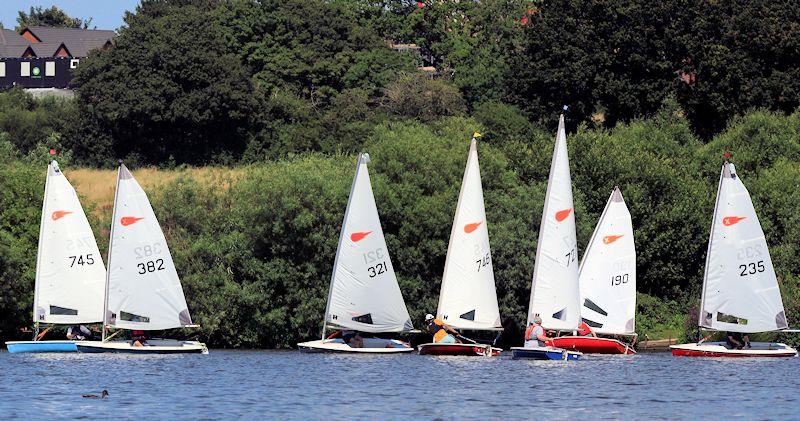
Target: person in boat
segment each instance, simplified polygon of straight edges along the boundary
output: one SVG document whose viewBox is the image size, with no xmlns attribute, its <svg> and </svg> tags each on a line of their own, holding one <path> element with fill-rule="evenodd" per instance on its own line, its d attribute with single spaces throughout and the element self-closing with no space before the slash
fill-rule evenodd
<svg viewBox="0 0 800 421">
<path fill-rule="evenodd" d="M 145 330 L 131 330 L 131 346 L 140 347 L 149 345 L 147 342 L 147 336 Z"/>
<path fill-rule="evenodd" d="M 86 340 L 90 340 L 92 337 L 92 333 L 86 326 L 82 325 L 76 325 L 70 326 L 67 331 L 66 337 L 70 340 L 79 340 L 81 341 Z"/>
<path fill-rule="evenodd" d="M 342 331 L 342 338 L 345 343 L 346 344 L 353 348 L 364 348 L 364 342 L 363 338 L 360 334 L 360 332 L 354 331 Z"/>
<path fill-rule="evenodd" d="M 582 321 L 577 330 L 578 337 L 579 336 L 588 336 L 597 337 L 596 333 L 592 330 L 590 326 L 584 321 Z"/>
<path fill-rule="evenodd" d="M 749 335 L 743 335 L 739 332 L 727 332 L 726 343 L 730 349 L 741 349 L 750 348 Z"/>
<path fill-rule="evenodd" d="M 540 316 L 536 315 L 530 323 L 525 333 L 525 347 L 527 348 L 548 346 L 550 339 L 546 334 L 542 326 L 541 327 L 542 320 Z"/>
<path fill-rule="evenodd" d="M 460 335 L 456 330 L 431 314 L 427 314 L 425 320 L 428 326 L 428 330 L 433 336 L 433 343 L 452 344 L 460 343 L 462 342 L 456 338 Z"/>
</svg>

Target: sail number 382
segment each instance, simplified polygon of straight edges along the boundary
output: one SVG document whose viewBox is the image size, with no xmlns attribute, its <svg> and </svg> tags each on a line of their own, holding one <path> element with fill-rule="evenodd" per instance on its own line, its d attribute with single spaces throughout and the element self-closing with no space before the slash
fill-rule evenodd
<svg viewBox="0 0 800 421">
<path fill-rule="evenodd" d="M 157 271 L 164 270 L 164 263 L 163 259 L 158 259 L 137 264 L 138 272 L 140 274 L 144 274 Z"/>
<path fill-rule="evenodd" d="M 766 271 L 765 270 L 764 261 L 762 260 L 757 262 L 753 262 L 746 264 L 739 265 L 740 276 L 746 276 Z"/>
</svg>

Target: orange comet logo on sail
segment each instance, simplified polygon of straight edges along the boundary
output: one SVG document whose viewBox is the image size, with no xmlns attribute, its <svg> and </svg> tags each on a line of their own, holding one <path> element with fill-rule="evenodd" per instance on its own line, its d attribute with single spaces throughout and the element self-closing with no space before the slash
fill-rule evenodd
<svg viewBox="0 0 800 421">
<path fill-rule="evenodd" d="M 467 224 L 464 227 L 464 232 L 468 234 L 473 232 L 481 225 L 483 221 Z"/>
<path fill-rule="evenodd" d="M 54 211 L 51 215 L 51 219 L 55 221 L 67 215 L 74 213 L 75 212 L 62 210 L 56 210 L 58 211 Z"/>
<path fill-rule="evenodd" d="M 374 231 L 367 231 L 365 232 L 357 232 L 353 233 L 350 237 L 351 241 L 355 242 L 359 242 L 373 232 Z"/>
<path fill-rule="evenodd" d="M 608 245 L 609 244 L 613 243 L 624 236 L 625 235 L 609 235 L 603 237 L 603 243 Z"/>
<path fill-rule="evenodd" d="M 558 211 L 555 213 L 555 217 L 556 221 L 561 222 L 565 220 L 570 214 L 573 210 L 570 208 Z"/>
<path fill-rule="evenodd" d="M 733 216 L 727 216 L 722 219 L 722 222 L 724 226 L 730 226 L 734 225 L 743 220 L 747 218 L 745 217 Z"/>
<path fill-rule="evenodd" d="M 124 226 L 129 226 L 145 218 L 141 217 L 125 216 L 120 219 L 120 223 Z"/>
</svg>

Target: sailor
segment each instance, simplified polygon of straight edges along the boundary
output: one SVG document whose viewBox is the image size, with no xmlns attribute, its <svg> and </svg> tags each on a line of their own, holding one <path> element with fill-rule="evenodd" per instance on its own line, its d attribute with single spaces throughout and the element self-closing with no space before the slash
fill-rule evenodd
<svg viewBox="0 0 800 421">
<path fill-rule="evenodd" d="M 548 342 L 551 338 L 547 337 L 543 328 L 541 325 L 542 321 L 541 316 L 535 315 L 525 332 L 525 347 L 528 348 L 548 346 Z"/>
<path fill-rule="evenodd" d="M 91 331 L 87 327 L 83 325 L 79 325 L 75 324 L 77 325 L 70 326 L 67 331 L 66 337 L 70 340 L 84 340 L 91 339 L 92 335 Z"/>
<path fill-rule="evenodd" d="M 130 332 L 131 338 L 131 346 L 136 347 L 140 347 L 149 345 L 147 342 L 147 336 L 145 330 L 133 330 Z"/>
<path fill-rule="evenodd" d="M 342 338 L 344 342 L 352 348 L 364 348 L 364 342 L 363 338 L 360 334 L 360 332 L 348 330 L 346 331 L 342 331 Z"/>
<path fill-rule="evenodd" d="M 428 330 L 433 336 L 433 343 L 451 344 L 460 343 L 462 342 L 456 338 L 460 335 L 456 330 L 431 314 L 426 314 L 425 320 L 428 326 Z"/>
<path fill-rule="evenodd" d="M 750 348 L 749 335 L 743 335 L 739 332 L 727 332 L 726 343 L 730 349 L 739 349 Z"/>
<path fill-rule="evenodd" d="M 578 328 L 577 331 L 578 336 L 588 336 L 597 337 L 597 335 L 585 321 L 581 321 L 581 323 Z"/>
</svg>

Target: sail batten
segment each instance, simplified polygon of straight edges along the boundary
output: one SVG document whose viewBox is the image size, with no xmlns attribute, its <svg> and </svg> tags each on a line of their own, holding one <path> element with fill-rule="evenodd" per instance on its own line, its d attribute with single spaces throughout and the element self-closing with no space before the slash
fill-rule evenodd
<svg viewBox="0 0 800 421">
<path fill-rule="evenodd" d="M 147 330 L 159 330 L 184 327 L 193 325 L 175 266 L 164 235 L 145 192 L 125 166 L 121 165 L 118 172 L 109 249 L 108 274 L 106 284 L 106 300 L 105 324 L 117 328 Z"/>
<path fill-rule="evenodd" d="M 596 333 L 613 334 L 635 334 L 636 286 L 636 258 L 631 217 L 620 190 L 615 186 L 608 200 L 590 240 L 579 269 L 579 278 L 581 301 L 582 306 L 581 311 L 582 318 L 591 326 Z"/>
<path fill-rule="evenodd" d="M 537 315 L 542 318 L 544 328 L 559 330 L 572 330 L 577 328 L 580 322 L 578 259 L 575 221 L 572 188 L 563 115 L 561 115 L 554 148 L 537 245 L 528 314 L 528 324 Z"/>
<path fill-rule="evenodd" d="M 473 330 L 497 330 L 502 328 L 497 300 L 485 210 L 477 151 L 477 143 L 474 137 L 471 142 L 450 237 L 443 275 L 437 312 L 438 317 L 455 328 Z"/>
<path fill-rule="evenodd" d="M 698 323 L 700 327 L 716 330 L 750 333 L 780 330 L 788 328 L 780 291 L 764 234 L 748 192 L 737 173 L 733 164 L 725 162 L 722 168 L 708 247 L 700 313 Z"/>
<path fill-rule="evenodd" d="M 35 323 L 73 324 L 82 323 L 94 323 L 102 321 L 102 298 L 105 274 L 105 268 L 93 233 L 75 190 L 60 170 L 58 164 L 54 159 L 48 167 L 42 211 L 36 269 L 34 296 L 33 318 Z"/>
<path fill-rule="evenodd" d="M 369 159 L 367 154 L 361 154 L 359 157 L 344 218 L 335 260 L 325 315 L 326 325 L 368 332 L 396 332 L 413 330 L 413 326 L 401 293 L 386 243 L 374 198 L 367 166 Z"/>
</svg>

